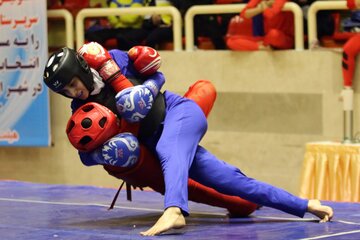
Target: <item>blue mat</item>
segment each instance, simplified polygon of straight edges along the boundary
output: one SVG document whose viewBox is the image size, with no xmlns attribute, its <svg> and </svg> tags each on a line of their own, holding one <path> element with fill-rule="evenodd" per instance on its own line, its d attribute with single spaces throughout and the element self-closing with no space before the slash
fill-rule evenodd
<svg viewBox="0 0 360 240">
<path fill-rule="evenodd" d="M 0 239 L 10 240 L 29 239 L 41 240 L 46 239 L 72 239 L 76 240 L 89 239 L 122 239 L 202 239 L 206 240 L 219 239 L 223 240 L 248 239 L 274 240 L 283 239 L 360 239 L 360 203 L 325 202 L 334 208 L 335 214 L 332 222 L 320 224 L 313 215 L 307 214 L 303 219 L 295 217 L 274 209 L 264 207 L 256 211 L 249 218 L 227 218 L 226 210 L 197 203 L 190 203 L 191 215 L 186 218 L 187 226 L 183 229 L 171 232 L 155 237 L 143 237 L 138 233 L 151 227 L 162 213 L 163 198 L 160 194 L 150 191 L 133 191 L 133 202 L 126 201 L 125 191 L 121 193 L 114 210 L 107 210 L 117 190 L 117 189 L 104 188 L 85 186 L 49 185 L 14 181 L 0 181 Z"/>
</svg>

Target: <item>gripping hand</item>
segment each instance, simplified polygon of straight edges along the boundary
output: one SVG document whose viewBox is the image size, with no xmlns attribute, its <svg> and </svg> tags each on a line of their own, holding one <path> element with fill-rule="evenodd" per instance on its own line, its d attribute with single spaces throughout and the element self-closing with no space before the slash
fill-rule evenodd
<svg viewBox="0 0 360 240">
<path fill-rule="evenodd" d="M 160 68 L 161 64 L 161 58 L 158 52 L 154 49 L 150 47 L 144 46 L 135 46 L 128 51 L 128 54 L 129 58 L 133 61 L 134 67 L 142 76 L 149 76 L 153 74 Z"/>
<path fill-rule="evenodd" d="M 89 157 L 92 161 L 97 163 L 97 164 L 117 166 L 120 167 L 129 167 L 134 166 L 137 162 L 139 158 L 140 152 L 140 148 L 139 143 L 136 137 L 130 133 L 120 133 L 111 138 L 107 141 L 100 147 L 91 153 Z"/>
<path fill-rule="evenodd" d="M 90 67 L 98 71 L 100 75 L 104 81 L 109 83 L 117 78 L 121 73 L 120 69 L 116 62 L 112 58 L 110 54 L 104 47 L 99 44 L 95 42 L 89 42 L 91 43 L 84 44 L 78 51 L 79 54 L 82 55 Z"/>
<path fill-rule="evenodd" d="M 134 87 L 128 88 L 118 93 L 115 98 L 116 102 L 116 106 L 119 113 L 125 120 L 132 123 L 139 122 L 144 119 L 151 109 L 154 102 L 154 97 L 150 90 L 146 86 L 142 85 L 139 85 Z"/>
<path fill-rule="evenodd" d="M 119 114 L 126 120 L 133 123 L 138 122 L 145 118 L 150 111 L 153 105 L 154 101 L 165 81 L 164 75 L 160 72 L 156 72 L 141 85 L 139 85 L 125 89 L 117 93 L 115 97 L 116 102 L 116 106 Z"/>
</svg>

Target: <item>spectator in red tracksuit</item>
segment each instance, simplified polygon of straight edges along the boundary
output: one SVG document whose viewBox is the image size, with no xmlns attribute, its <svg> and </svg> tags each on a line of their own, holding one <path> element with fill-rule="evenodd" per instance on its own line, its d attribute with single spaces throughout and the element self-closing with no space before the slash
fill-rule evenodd
<svg viewBox="0 0 360 240">
<path fill-rule="evenodd" d="M 294 47 L 294 18 L 292 12 L 285 12 L 281 10 L 287 0 L 250 0 L 240 14 L 240 18 L 252 18 L 260 14 L 263 14 L 264 36 L 244 36 L 240 35 L 236 36 L 232 36 L 227 39 L 227 45 L 229 49 L 241 51 L 250 50 L 271 49 L 290 49 Z"/>
</svg>

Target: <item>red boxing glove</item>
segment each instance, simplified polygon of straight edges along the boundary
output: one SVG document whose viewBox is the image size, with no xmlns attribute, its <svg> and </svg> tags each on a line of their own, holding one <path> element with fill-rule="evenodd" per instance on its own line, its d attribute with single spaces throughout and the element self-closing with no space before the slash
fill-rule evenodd
<svg viewBox="0 0 360 240">
<path fill-rule="evenodd" d="M 107 50 L 99 44 L 95 42 L 89 42 L 91 43 L 84 44 L 78 51 L 79 54 L 82 55 L 90 67 L 98 71 L 103 80 L 107 82 L 110 82 L 118 77 L 121 73 L 120 69 Z"/>
<path fill-rule="evenodd" d="M 144 46 L 136 46 L 131 48 L 128 52 L 129 59 L 130 58 L 133 62 L 134 68 L 143 76 L 148 76 L 153 74 L 160 68 L 161 64 L 161 58 L 158 52 L 154 49 L 150 47 Z"/>
</svg>

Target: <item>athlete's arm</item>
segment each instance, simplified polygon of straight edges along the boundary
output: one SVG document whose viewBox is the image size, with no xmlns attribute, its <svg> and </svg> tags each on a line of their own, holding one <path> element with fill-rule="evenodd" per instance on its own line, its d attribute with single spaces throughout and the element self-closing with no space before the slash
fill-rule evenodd
<svg viewBox="0 0 360 240">
<path fill-rule="evenodd" d="M 120 115 L 125 119 L 130 122 L 138 122 L 145 118 L 151 109 L 155 99 L 164 83 L 165 79 L 161 72 L 156 72 L 141 85 L 139 85 L 129 88 L 123 90 L 116 95 L 116 101 L 117 109 Z"/>
<path fill-rule="evenodd" d="M 116 135 L 108 140 L 102 145 L 93 151 L 89 152 L 83 152 L 79 151 L 80 158 L 83 164 L 87 166 L 99 165 L 108 165 L 122 167 L 130 167 L 135 165 L 138 160 L 140 152 L 139 142 L 135 136 L 130 133 L 121 133 Z"/>
</svg>

